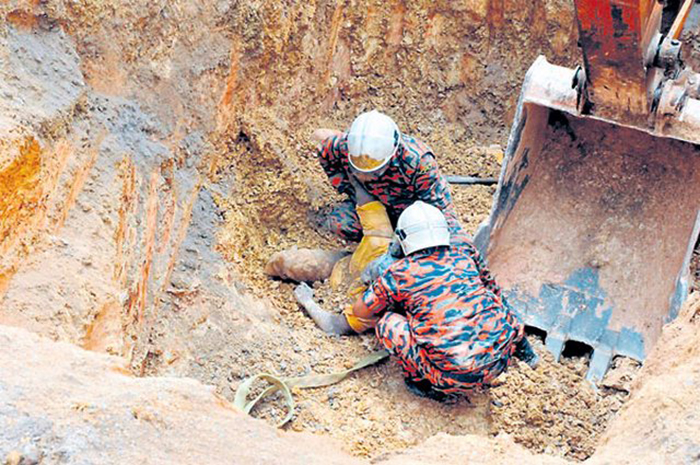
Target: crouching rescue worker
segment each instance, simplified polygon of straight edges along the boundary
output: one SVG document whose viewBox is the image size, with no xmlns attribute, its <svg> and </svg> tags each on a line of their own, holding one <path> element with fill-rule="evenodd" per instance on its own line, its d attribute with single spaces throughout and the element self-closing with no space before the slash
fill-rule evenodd
<svg viewBox="0 0 700 465">
<path fill-rule="evenodd" d="M 353 306 L 352 317 L 357 320 L 352 327 L 356 333 L 374 327 L 378 338 L 387 350 L 396 358 L 403 369 L 408 387 L 416 393 L 440 400 L 451 394 L 464 393 L 489 384 L 508 367 L 514 355 L 535 367 L 538 358 L 525 338 L 523 324 L 504 302 L 501 292 L 477 251 L 465 235 L 451 237 L 446 218 L 438 208 L 419 201 L 404 210 L 397 222 L 396 234 L 404 256 L 391 264 L 374 279 Z M 312 301 L 311 289 L 302 284 L 297 290 L 297 297 L 317 324 L 328 333 L 349 334 L 353 332 L 346 316 L 326 312 Z"/>
<path fill-rule="evenodd" d="M 402 211 L 415 201 L 421 200 L 438 208 L 444 213 L 452 231 L 460 228 L 447 181 L 440 173 L 431 149 L 419 139 L 401 134 L 395 122 L 388 116 L 375 110 L 361 114 L 355 119 L 347 133 L 326 129 L 318 129 L 313 136 L 322 142 L 317 154 L 320 162 L 332 185 L 339 193 L 348 195 L 349 199 L 334 206 L 333 210 L 322 220 L 322 226 L 349 241 L 359 241 L 363 234 L 362 225 L 356 211 L 357 192 L 353 184 L 355 180 L 374 198 L 385 206 L 393 226 Z"/>
</svg>

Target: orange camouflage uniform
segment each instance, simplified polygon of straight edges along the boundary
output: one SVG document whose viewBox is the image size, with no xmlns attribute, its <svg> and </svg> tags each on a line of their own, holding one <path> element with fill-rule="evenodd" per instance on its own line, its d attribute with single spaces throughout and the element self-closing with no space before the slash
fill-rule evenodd
<svg viewBox="0 0 700 465">
<path fill-rule="evenodd" d="M 386 207 L 393 226 L 403 210 L 416 201 L 421 200 L 437 207 L 445 214 L 451 231 L 461 230 L 453 204 L 448 182 L 440 172 L 431 149 L 419 139 L 402 134 L 402 144 L 381 175 L 368 181 L 359 181 L 369 193 Z M 347 134 L 330 137 L 323 142 L 318 153 L 318 158 L 332 185 L 339 193 L 348 195 L 350 199 L 337 205 L 324 220 L 324 226 L 329 230 L 348 240 L 359 241 L 362 236 L 362 227 L 355 210 L 355 199 L 353 187 L 349 180 L 352 173 L 348 157 Z"/>
<path fill-rule="evenodd" d="M 374 317 L 379 319 L 376 328 L 377 337 L 398 360 L 407 379 L 412 382 L 429 382 L 433 389 L 446 394 L 465 393 L 491 382 L 508 367 L 519 343 L 524 338 L 524 327 L 517 315 L 504 303 L 501 293 L 478 252 L 466 236 L 456 236 L 449 247 L 436 247 L 416 252 L 394 263 L 368 287 L 362 298 L 366 307 Z"/>
</svg>

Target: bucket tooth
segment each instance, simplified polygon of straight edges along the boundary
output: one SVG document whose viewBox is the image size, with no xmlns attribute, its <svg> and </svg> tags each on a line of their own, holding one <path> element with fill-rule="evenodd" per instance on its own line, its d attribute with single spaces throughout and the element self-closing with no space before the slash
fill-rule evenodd
<svg viewBox="0 0 700 465">
<path fill-rule="evenodd" d="M 554 357 L 555 361 L 559 361 L 562 352 L 565 344 L 568 339 L 568 334 L 572 320 L 571 316 L 561 312 L 556 318 L 545 340 L 545 346 Z"/>
<path fill-rule="evenodd" d="M 610 365 L 613 355 L 611 351 L 606 348 L 601 347 L 594 350 L 590 361 L 589 368 L 587 372 L 586 379 L 595 384 L 599 383 L 605 375 Z"/>
<path fill-rule="evenodd" d="M 548 335 L 545 341 L 545 346 L 549 352 L 553 355 L 554 359 L 558 362 L 564 347 L 566 340 L 562 335 L 552 334 Z"/>
<path fill-rule="evenodd" d="M 605 330 L 596 341 L 592 344 L 593 350 L 586 378 L 594 384 L 599 383 L 604 377 L 610 365 L 611 361 L 615 354 L 614 349 L 618 344 L 620 339 L 620 335 L 617 331 Z"/>
</svg>

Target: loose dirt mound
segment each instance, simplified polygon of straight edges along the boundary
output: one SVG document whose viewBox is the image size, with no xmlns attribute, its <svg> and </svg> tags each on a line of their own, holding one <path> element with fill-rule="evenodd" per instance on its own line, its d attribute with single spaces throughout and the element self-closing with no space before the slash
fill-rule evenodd
<svg viewBox="0 0 700 465">
<path fill-rule="evenodd" d="M 0 326 L 0 365 L 3 375 L 0 397 L 0 462 L 7 465 L 28 464 L 112 464 L 135 463 L 169 464 L 216 463 L 254 464 L 267 463 L 321 464 L 326 463 L 352 464 L 361 462 L 343 454 L 332 441 L 305 434 L 280 434 L 265 424 L 247 418 L 214 393 L 211 388 L 191 379 L 179 378 L 135 378 L 130 376 L 124 359 L 88 352 L 68 343 L 56 343 L 19 329 Z"/>
<path fill-rule="evenodd" d="M 491 411 L 494 423 L 494 430 L 509 433 L 516 443 L 524 445 L 531 451 L 566 457 L 575 460 L 584 460 L 592 454 L 600 437 L 628 397 L 628 391 L 621 389 L 603 389 L 597 392 L 585 379 L 588 359 L 581 357 L 563 360 L 556 364 L 539 340 L 535 345 L 537 351 L 543 359 L 540 367 L 535 372 L 520 363 L 516 369 L 510 370 L 498 379 L 499 385 L 492 390 L 495 405 Z"/>
</svg>

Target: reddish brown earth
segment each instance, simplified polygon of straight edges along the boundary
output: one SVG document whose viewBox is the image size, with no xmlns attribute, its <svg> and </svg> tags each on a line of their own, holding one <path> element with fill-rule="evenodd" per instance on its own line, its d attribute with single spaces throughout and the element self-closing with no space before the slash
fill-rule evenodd
<svg viewBox="0 0 700 465">
<path fill-rule="evenodd" d="M 571 4 L 563 0 L 468 0 L 461 2 L 312 3 L 247 1 L 204 5 L 190 0 L 145 3 L 125 0 L 119 2 L 9 1 L 0 5 L 0 264 L 0 324 L 24 328 L 61 344 L 3 327 L 1 364 L 0 419 L 0 457 L 36 456 L 68 462 L 149 457 L 155 462 L 225 461 L 278 462 L 293 456 L 309 462 L 359 462 L 346 454 L 383 460 L 441 461 L 447 452 L 495 463 L 558 461 L 533 455 L 538 452 L 578 459 L 588 457 L 628 393 L 595 392 L 581 377 L 583 360 L 560 366 L 546 360 L 536 373 L 517 365 L 492 392 L 451 407 L 415 397 L 405 390 L 397 368 L 389 363 L 370 368 L 333 387 L 297 392 L 298 412 L 288 429 L 323 435 L 322 439 L 280 433 L 230 411 L 227 402 L 242 379 L 263 370 L 289 376 L 344 367 L 376 345 L 371 337 L 333 338 L 323 335 L 293 302 L 290 284 L 268 279 L 262 267 L 273 253 L 291 247 L 352 248 L 314 230 L 311 218 L 336 199 L 314 157 L 310 134 L 317 127 L 346 127 L 358 111 L 376 107 L 390 113 L 405 131 L 427 140 L 447 174 L 494 176 L 499 172 L 497 143 L 503 147 L 522 75 L 539 52 L 562 64 L 575 63 L 575 28 Z M 455 198 L 464 224 L 472 231 L 489 213 L 492 187 L 454 187 Z M 270 421 L 281 415 L 272 403 L 256 413 Z M 113 365 L 123 366 L 142 379 L 113 374 Z M 248 433 L 245 451 L 232 446 Z M 117 357 L 85 353 L 76 346 Z M 26 418 L 32 435 L 19 424 Z M 216 396 L 198 383 L 214 386 Z M 143 416 L 132 408 L 147 405 Z"/>
</svg>

